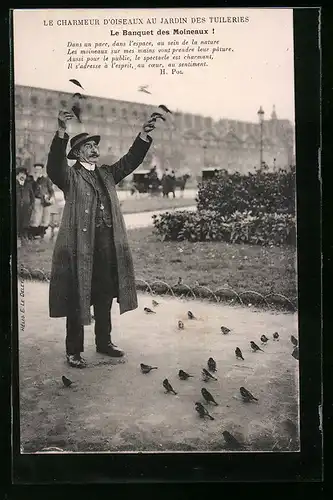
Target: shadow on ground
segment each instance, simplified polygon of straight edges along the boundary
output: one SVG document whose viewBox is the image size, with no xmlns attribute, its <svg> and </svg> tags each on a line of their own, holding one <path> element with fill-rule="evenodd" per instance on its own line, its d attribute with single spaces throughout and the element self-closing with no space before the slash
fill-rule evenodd
<svg viewBox="0 0 333 500">
<path fill-rule="evenodd" d="M 21 444 L 24 453 L 36 452 L 46 447 L 55 446 L 70 452 L 143 451 L 228 451 L 221 434 L 225 429 L 233 434 L 251 451 L 294 451 L 299 449 L 298 424 L 298 362 L 291 355 L 290 334 L 297 336 L 297 316 L 293 314 L 273 313 L 194 300 L 184 300 L 168 297 L 154 297 L 161 303 L 155 308 L 156 314 L 148 315 L 142 311 L 145 306 L 152 307 L 151 296 L 139 293 L 139 309 L 120 316 L 116 304 L 113 313 L 113 341 L 127 352 L 123 360 L 111 360 L 95 352 L 93 324 L 85 329 L 85 356 L 90 366 L 83 370 L 77 370 L 66 366 L 64 358 L 65 319 L 49 319 L 48 314 L 48 284 L 28 281 L 24 284 L 25 328 L 19 334 Z M 200 419 L 194 409 L 194 402 L 203 401 L 200 389 L 205 386 L 213 395 L 219 404 L 208 408 L 215 421 Z M 202 382 L 201 371 L 211 355 L 217 362 L 217 381 Z M 263 352 L 253 353 L 248 342 L 253 339 L 260 345 L 260 337 L 264 332 L 270 339 Z M 245 386 L 259 399 L 258 403 L 244 403 L 239 396 L 239 386 Z M 167 376 L 178 395 L 165 394 L 161 383 Z M 141 374 L 139 367 L 140 362 L 155 365 L 159 368 L 146 375 Z M 178 372 L 180 368 L 195 376 L 187 381 L 178 380 Z M 74 381 L 70 388 L 64 388 L 61 379 L 62 374 Z M 243 351 L 244 361 L 236 360 L 234 352 L 237 346 Z M 220 331 L 221 324 L 232 329 L 230 335 L 222 335 Z M 190 321 L 186 318 L 190 308 L 198 319 Z M 279 331 L 280 341 L 272 341 L 272 333 Z M 181 319 L 185 325 L 184 330 L 179 330 L 176 323 Z"/>
</svg>

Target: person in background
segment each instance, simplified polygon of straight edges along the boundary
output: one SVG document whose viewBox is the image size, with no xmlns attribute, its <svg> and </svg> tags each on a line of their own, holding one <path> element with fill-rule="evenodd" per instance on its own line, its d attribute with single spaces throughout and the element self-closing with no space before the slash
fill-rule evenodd
<svg viewBox="0 0 333 500">
<path fill-rule="evenodd" d="M 39 236 L 43 238 L 50 223 L 50 218 L 51 206 L 54 201 L 54 190 L 53 185 L 49 177 L 43 174 L 44 165 L 36 162 L 33 169 L 33 177 L 34 179 L 33 186 L 35 198 L 33 210 L 30 223 L 30 231 L 33 238 Z"/>
<path fill-rule="evenodd" d="M 34 204 L 34 193 L 32 184 L 28 177 L 27 170 L 23 167 L 18 167 L 16 170 L 16 202 L 17 224 L 17 236 L 22 240 L 28 238 L 29 234 L 29 228 L 30 220 Z"/>
<path fill-rule="evenodd" d="M 176 179 L 176 176 L 174 170 L 172 170 L 170 176 L 170 192 L 172 192 L 173 196 L 174 199 L 175 197 Z"/>
</svg>

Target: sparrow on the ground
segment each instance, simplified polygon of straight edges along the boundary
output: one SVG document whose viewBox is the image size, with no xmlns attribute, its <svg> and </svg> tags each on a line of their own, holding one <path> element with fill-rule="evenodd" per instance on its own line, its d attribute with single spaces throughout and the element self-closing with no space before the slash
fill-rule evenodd
<svg viewBox="0 0 333 500">
<path fill-rule="evenodd" d="M 231 331 L 230 329 L 224 326 L 221 326 L 221 330 L 222 334 L 225 334 L 223 335 L 230 333 Z"/>
<path fill-rule="evenodd" d="M 290 338 L 290 339 L 293 345 L 296 347 L 298 346 L 298 342 L 297 338 L 295 338 L 292 334 Z"/>
<path fill-rule="evenodd" d="M 257 401 L 259 400 L 253 396 L 245 387 L 240 387 L 240 392 L 242 397 L 244 401 L 248 402 L 252 400 Z"/>
<path fill-rule="evenodd" d="M 208 381 L 210 379 L 217 380 L 217 378 L 216 378 L 210 373 L 209 372 L 209 371 L 204 368 L 202 369 L 202 373 L 204 381 Z"/>
<path fill-rule="evenodd" d="M 207 365 L 209 370 L 213 372 L 216 372 L 217 371 L 216 364 L 215 360 L 211 357 L 208 360 Z"/>
<path fill-rule="evenodd" d="M 184 329 L 184 324 L 180 319 L 178 322 L 178 328 L 180 329 Z"/>
<path fill-rule="evenodd" d="M 273 333 L 273 340 L 278 340 L 279 339 L 279 335 L 278 332 L 274 332 L 276 333 Z"/>
<path fill-rule="evenodd" d="M 236 357 L 237 359 L 241 359 L 244 360 L 242 353 L 242 352 L 239 347 L 236 347 L 235 352 Z"/>
<path fill-rule="evenodd" d="M 154 366 L 147 365 L 143 363 L 140 363 L 140 368 L 142 373 L 146 374 L 150 372 L 150 371 L 154 369 L 158 369 L 158 367 Z"/>
<path fill-rule="evenodd" d="M 231 434 L 227 431 L 223 431 L 223 433 L 222 434 L 226 443 L 229 448 L 238 449 L 242 448 L 243 447 L 239 441 Z"/>
<path fill-rule="evenodd" d="M 148 314 L 155 314 L 157 313 L 148 307 L 144 307 L 144 311 Z"/>
<path fill-rule="evenodd" d="M 65 387 L 69 387 L 71 386 L 73 382 L 65 376 L 63 374 L 62 379 L 63 384 Z"/>
<path fill-rule="evenodd" d="M 155 300 L 153 298 L 152 303 L 152 304 L 155 308 L 156 307 L 160 304 Z"/>
<path fill-rule="evenodd" d="M 195 317 L 193 313 L 189 310 L 187 314 L 188 315 L 188 319 L 192 320 L 196 318 Z"/>
<path fill-rule="evenodd" d="M 265 352 L 253 341 L 250 342 L 251 347 L 254 352 L 259 351 Z"/>
<path fill-rule="evenodd" d="M 262 343 L 265 344 L 269 339 L 264 335 L 263 334 L 260 338 Z"/>
<path fill-rule="evenodd" d="M 292 355 L 295 359 L 299 360 L 299 348 L 297 347 L 296 346 L 292 353 Z"/>
<path fill-rule="evenodd" d="M 179 378 L 182 380 L 186 380 L 191 377 L 193 377 L 193 375 L 188 374 L 188 373 L 181 369 L 180 369 L 178 373 Z"/>
<path fill-rule="evenodd" d="M 171 392 L 176 395 L 177 395 L 177 391 L 176 393 L 173 388 L 169 382 L 168 379 L 164 379 L 163 384 L 164 389 L 165 387 L 166 393 L 167 393 Z"/>
<path fill-rule="evenodd" d="M 206 401 L 208 403 L 212 403 L 216 406 L 218 406 L 218 403 L 217 403 L 212 395 L 207 389 L 203 388 L 201 389 L 201 393 L 203 397 Z"/>
<path fill-rule="evenodd" d="M 200 402 L 196 402 L 195 405 L 195 409 L 198 413 L 200 417 L 200 418 L 204 418 L 206 415 L 210 420 L 214 420 L 214 417 L 211 416 L 208 411 Z"/>
</svg>

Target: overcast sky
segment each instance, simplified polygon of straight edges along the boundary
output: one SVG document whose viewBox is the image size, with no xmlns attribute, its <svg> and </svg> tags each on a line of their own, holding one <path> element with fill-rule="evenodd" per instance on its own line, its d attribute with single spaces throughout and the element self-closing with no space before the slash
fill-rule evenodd
<svg viewBox="0 0 333 500">
<path fill-rule="evenodd" d="M 274 103 L 279 118 L 294 120 L 293 14 L 291 9 L 210 9 L 139 9 L 124 10 L 112 9 L 72 9 L 14 10 L 14 75 L 16 84 L 32 86 L 72 92 L 74 85 L 68 82 L 71 77 L 79 80 L 89 95 L 153 104 L 166 103 L 171 109 L 211 116 L 215 119 L 225 118 L 256 122 L 258 109 L 261 104 L 268 119 Z M 220 46 L 233 48 L 233 52 L 218 53 L 207 68 L 185 68 L 184 75 L 162 76 L 157 69 L 131 70 L 106 69 L 69 71 L 66 64 L 67 42 L 107 42 L 128 40 L 134 37 L 110 37 L 110 29 L 147 30 L 153 29 L 155 33 L 159 29 L 209 29 L 209 39 L 220 41 Z M 104 26 L 104 19 L 118 19 L 142 18 L 145 24 L 133 26 Z M 93 26 L 57 26 L 57 20 L 99 19 L 100 24 Z M 250 20 L 246 23 L 209 23 L 208 17 L 249 16 Z M 186 24 L 168 25 L 160 24 L 160 18 L 185 17 L 190 21 Z M 152 93 L 148 95 L 138 91 L 138 86 L 148 84 Z M 199 24 L 191 24 L 190 17 L 206 17 L 206 22 Z M 191 36 L 163 37 L 164 42 L 169 39 L 182 41 L 185 37 L 191 43 Z M 134 38 L 138 41 L 161 40 L 161 36 Z M 147 17 L 157 17 L 157 24 L 147 25 Z M 44 21 L 53 20 L 53 26 L 44 26 Z M 204 35 L 195 39 L 208 39 Z"/>
</svg>

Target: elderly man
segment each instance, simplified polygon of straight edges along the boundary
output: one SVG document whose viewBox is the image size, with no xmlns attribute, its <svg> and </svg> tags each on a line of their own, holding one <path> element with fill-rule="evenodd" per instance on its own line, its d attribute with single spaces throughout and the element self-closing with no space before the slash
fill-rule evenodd
<svg viewBox="0 0 333 500">
<path fill-rule="evenodd" d="M 71 139 L 67 159 L 76 159 L 76 163 L 69 168 L 66 157 L 66 149 L 69 137 L 66 131 L 66 124 L 74 115 L 65 111 L 60 111 L 58 118 L 58 130 L 51 144 L 47 165 L 47 172 L 50 178 L 64 193 L 65 205 L 53 255 L 49 297 L 50 317 L 66 317 L 66 356 L 68 364 L 73 367 L 82 368 L 87 365 L 81 354 L 84 350 L 84 326 L 91 323 L 91 304 L 94 308 L 96 352 L 113 357 L 121 357 L 124 353 L 111 342 L 111 310 L 113 299 L 117 298 L 121 314 L 137 308 L 137 296 L 132 258 L 127 238 L 126 230 L 116 190 L 116 185 L 139 166 L 147 153 L 153 139 L 147 134 L 155 128 L 155 120 L 151 119 L 143 125 L 142 130 L 135 139 L 127 154 L 111 166 L 103 165 L 97 168 L 100 136 L 81 133 Z"/>
</svg>

